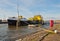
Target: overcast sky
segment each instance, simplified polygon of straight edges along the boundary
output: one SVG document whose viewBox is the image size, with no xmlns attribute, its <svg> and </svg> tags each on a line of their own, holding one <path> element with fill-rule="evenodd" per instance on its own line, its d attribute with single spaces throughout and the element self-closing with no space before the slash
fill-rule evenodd
<svg viewBox="0 0 60 41">
<path fill-rule="evenodd" d="M 60 0 L 4 0 L 0 0 L 0 18 L 6 18 L 14 16 L 17 16 L 17 1 L 18 1 L 19 7 L 19 15 L 21 15 L 27 18 L 30 17 L 34 16 L 35 15 L 41 15 L 45 20 L 48 19 L 60 19 Z"/>
</svg>

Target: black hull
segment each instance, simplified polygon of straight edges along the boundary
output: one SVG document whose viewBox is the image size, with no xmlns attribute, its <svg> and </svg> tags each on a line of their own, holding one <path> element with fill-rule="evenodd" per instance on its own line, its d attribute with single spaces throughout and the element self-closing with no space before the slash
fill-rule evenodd
<svg viewBox="0 0 60 41">
<path fill-rule="evenodd" d="M 18 25 L 21 26 L 26 26 L 30 24 L 42 24 L 42 20 L 41 22 L 34 21 L 36 22 L 32 21 L 19 21 Z M 17 20 L 8 20 L 8 25 L 11 25 L 16 26 Z"/>
<path fill-rule="evenodd" d="M 16 26 L 17 20 L 8 20 L 8 25 L 11 25 Z M 25 21 L 19 21 L 18 25 L 20 26 L 24 26 L 29 24 L 25 23 Z"/>
</svg>

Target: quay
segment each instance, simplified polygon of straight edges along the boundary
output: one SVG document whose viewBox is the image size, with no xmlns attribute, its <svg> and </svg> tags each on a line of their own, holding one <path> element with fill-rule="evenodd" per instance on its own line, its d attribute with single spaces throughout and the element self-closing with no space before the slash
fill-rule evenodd
<svg viewBox="0 0 60 41">
<path fill-rule="evenodd" d="M 43 39 L 42 41 L 60 41 L 60 24 L 55 24 L 53 28 L 54 30 L 55 28 L 58 32 L 55 34 L 50 34 Z"/>
</svg>

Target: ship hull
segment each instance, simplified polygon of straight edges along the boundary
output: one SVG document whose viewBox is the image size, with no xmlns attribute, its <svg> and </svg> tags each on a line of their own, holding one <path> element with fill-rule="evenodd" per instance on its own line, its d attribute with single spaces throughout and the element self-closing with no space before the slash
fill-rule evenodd
<svg viewBox="0 0 60 41">
<path fill-rule="evenodd" d="M 26 26 L 30 24 L 42 24 L 42 21 L 38 22 L 39 21 L 19 21 L 18 24 L 20 26 Z M 16 26 L 17 20 L 8 20 L 8 25 L 11 25 Z"/>
<path fill-rule="evenodd" d="M 8 20 L 8 25 L 11 25 L 16 26 L 17 20 Z M 18 24 L 20 26 L 25 26 L 29 24 L 24 22 L 27 22 L 25 21 L 19 21 Z"/>
<path fill-rule="evenodd" d="M 30 24 L 42 24 L 42 22 L 38 22 L 34 21 L 36 22 L 30 21 L 19 21 L 18 24 L 20 26 L 26 26 Z M 17 20 L 8 20 L 8 25 L 11 25 L 16 26 Z"/>
</svg>

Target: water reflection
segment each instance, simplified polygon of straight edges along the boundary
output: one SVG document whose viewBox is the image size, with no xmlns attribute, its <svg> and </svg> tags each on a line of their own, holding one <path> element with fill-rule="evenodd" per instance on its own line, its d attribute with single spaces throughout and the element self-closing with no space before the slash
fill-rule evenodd
<svg viewBox="0 0 60 41">
<path fill-rule="evenodd" d="M 16 30 L 16 26 L 8 26 L 8 30 Z"/>
</svg>

